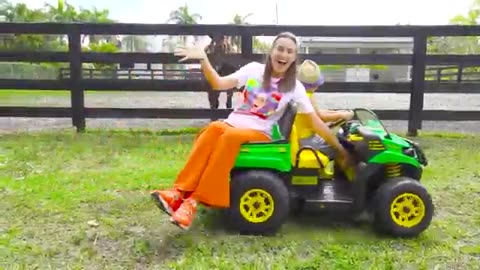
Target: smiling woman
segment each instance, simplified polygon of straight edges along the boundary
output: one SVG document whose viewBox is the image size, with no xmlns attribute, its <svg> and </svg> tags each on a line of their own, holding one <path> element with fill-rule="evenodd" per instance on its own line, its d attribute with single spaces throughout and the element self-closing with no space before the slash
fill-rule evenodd
<svg viewBox="0 0 480 270">
<path fill-rule="evenodd" d="M 229 177 L 242 144 L 254 141 L 270 141 L 272 128 L 280 118 L 290 102 L 297 102 L 297 112 L 307 114 L 314 130 L 344 158 L 349 157 L 345 150 L 325 124 L 317 115 L 306 93 L 305 87 L 296 79 L 297 41 L 295 35 L 286 32 L 278 35 L 274 40 L 265 64 L 251 62 L 232 74 L 221 78 L 209 62 L 205 52 L 205 46 L 210 42 L 194 47 L 177 49 L 175 55 L 184 57 L 179 61 L 184 61 L 188 59 L 200 59 L 201 69 L 214 90 L 227 90 L 235 87 L 243 89 L 243 103 L 229 115 L 226 120 L 213 122 L 206 127 L 197 138 L 186 164 L 177 177 L 172 189 L 151 192 L 152 197 L 159 208 L 169 214 L 173 223 L 184 229 L 189 228 L 195 216 L 198 202 L 213 207 L 225 208 L 230 206 Z"/>
<path fill-rule="evenodd" d="M 297 60 L 297 44 L 296 37 L 292 34 L 288 32 L 285 32 L 278 35 L 273 42 L 274 45 L 271 53 L 267 57 L 265 64 L 263 79 L 263 87 L 267 89 L 271 82 L 271 77 L 280 77 L 284 74 L 284 78 L 279 84 L 279 91 L 283 92 L 285 91 L 289 91 L 295 87 L 296 82 Z"/>
</svg>

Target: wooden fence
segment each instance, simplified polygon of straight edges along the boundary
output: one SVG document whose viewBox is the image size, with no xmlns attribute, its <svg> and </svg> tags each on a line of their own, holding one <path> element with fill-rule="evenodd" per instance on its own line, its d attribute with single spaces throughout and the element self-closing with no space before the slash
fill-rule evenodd
<svg viewBox="0 0 480 270">
<path fill-rule="evenodd" d="M 387 120 L 408 120 L 408 133 L 414 136 L 421 127 L 422 120 L 449 121 L 480 120 L 480 111 L 423 110 L 424 93 L 480 93 L 480 83 L 473 81 L 457 81 L 449 82 L 425 80 L 426 66 L 480 66 L 480 55 L 426 55 L 427 40 L 428 36 L 480 36 L 480 26 L 294 26 L 272 25 L 182 25 L 160 24 L 70 24 L 48 23 L 0 23 L 0 34 L 37 34 L 68 35 L 69 52 L 9 51 L 0 51 L 0 62 L 68 62 L 70 67 L 68 78 L 60 78 L 56 80 L 32 80 L 0 79 L 0 89 L 64 90 L 69 89 L 71 93 L 71 107 L 22 107 L 18 106 L 0 107 L 0 117 L 71 117 L 73 125 L 80 131 L 85 130 L 85 118 L 165 118 L 178 119 L 193 118 L 204 119 L 225 117 L 231 110 L 222 108 L 218 110 L 190 108 L 181 109 L 165 108 L 85 108 L 84 103 L 84 90 L 111 91 L 206 91 L 209 87 L 205 80 L 153 79 L 97 79 L 83 78 L 82 63 L 118 63 L 122 64 L 141 63 L 177 63 L 179 58 L 170 53 L 108 53 L 84 52 L 81 48 L 81 35 L 216 35 L 241 36 L 241 54 L 226 54 L 222 60 L 240 65 L 253 60 L 262 61 L 263 55 L 252 52 L 252 36 L 274 36 L 283 31 L 290 31 L 299 36 L 356 37 L 413 37 L 413 54 L 317 54 L 299 55 L 326 65 L 350 64 L 377 65 L 412 65 L 412 78 L 410 82 L 375 83 L 367 82 L 325 82 L 322 92 L 365 93 L 410 93 L 410 110 L 375 110 L 381 118 Z"/>
</svg>

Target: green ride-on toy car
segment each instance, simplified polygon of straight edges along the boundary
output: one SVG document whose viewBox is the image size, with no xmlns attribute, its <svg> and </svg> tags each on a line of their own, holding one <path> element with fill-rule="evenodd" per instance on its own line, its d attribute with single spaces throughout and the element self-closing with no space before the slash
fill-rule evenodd
<svg viewBox="0 0 480 270">
<path fill-rule="evenodd" d="M 275 127 L 272 142 L 247 143 L 242 146 L 231 174 L 230 208 L 226 209 L 227 220 L 232 228 L 243 233 L 258 234 L 274 234 L 286 220 L 293 208 L 308 204 L 315 204 L 325 210 L 342 211 L 353 218 L 364 212 L 373 214 L 375 227 L 380 232 L 399 237 L 413 237 L 424 231 L 431 224 L 434 208 L 430 195 L 420 182 L 423 168 L 427 163 L 424 153 L 417 143 L 388 132 L 375 113 L 367 109 L 354 109 L 355 117 L 350 121 L 340 121 L 331 125 L 341 143 L 354 156 L 355 164 L 351 173 L 344 173 L 335 163 L 333 158 L 310 147 L 301 145 L 293 125 L 297 110 L 293 104 L 289 104 L 284 114 Z"/>
</svg>

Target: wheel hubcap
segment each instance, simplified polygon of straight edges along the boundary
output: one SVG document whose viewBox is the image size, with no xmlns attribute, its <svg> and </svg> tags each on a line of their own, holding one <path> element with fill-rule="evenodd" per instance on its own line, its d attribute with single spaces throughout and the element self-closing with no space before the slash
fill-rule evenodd
<svg viewBox="0 0 480 270">
<path fill-rule="evenodd" d="M 272 196 L 266 191 L 262 189 L 251 189 L 244 193 L 244 194 L 240 199 L 240 212 L 243 217 L 248 221 L 252 223 L 260 223 L 264 222 L 269 219 L 272 215 L 274 211 L 274 201 Z"/>
<path fill-rule="evenodd" d="M 422 221 L 425 216 L 425 205 L 422 199 L 418 195 L 411 193 L 404 193 L 397 196 L 393 201 L 390 207 L 390 214 L 392 219 L 397 225 L 408 228 L 418 225 Z"/>
</svg>

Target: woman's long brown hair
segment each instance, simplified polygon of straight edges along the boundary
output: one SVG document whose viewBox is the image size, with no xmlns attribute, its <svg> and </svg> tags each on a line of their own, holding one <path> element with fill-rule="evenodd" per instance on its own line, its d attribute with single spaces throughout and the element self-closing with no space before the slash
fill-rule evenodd
<svg viewBox="0 0 480 270">
<path fill-rule="evenodd" d="M 297 69 L 297 65 L 298 59 L 296 58 L 294 62 L 292 62 L 290 66 L 285 73 L 284 77 L 280 80 L 278 88 L 279 92 L 284 92 L 282 93 L 293 91 L 295 87 L 296 81 Z M 271 53 L 269 53 L 266 58 L 265 67 L 263 78 L 263 88 L 268 90 L 271 86 L 271 78 L 273 70 L 271 57 Z M 276 36 L 272 44 L 271 52 L 275 47 L 277 40 L 281 38 L 288 38 L 294 42 L 297 46 L 296 50 L 298 54 L 298 46 L 296 37 L 293 33 L 287 32 L 282 32 Z"/>
</svg>

